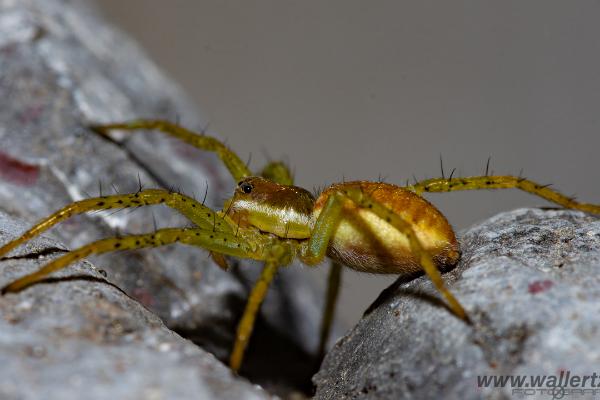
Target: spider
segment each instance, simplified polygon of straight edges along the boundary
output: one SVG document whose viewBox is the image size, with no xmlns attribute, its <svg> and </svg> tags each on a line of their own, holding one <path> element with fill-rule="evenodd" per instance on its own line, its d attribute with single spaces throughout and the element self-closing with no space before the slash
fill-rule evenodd
<svg viewBox="0 0 600 400">
<path fill-rule="evenodd" d="M 425 180 L 403 187 L 381 182 L 357 181 L 332 184 L 316 198 L 308 191 L 293 185 L 292 174 L 282 162 L 271 162 L 255 176 L 235 153 L 215 138 L 202 134 L 197 134 L 176 124 L 161 120 L 135 120 L 129 122 L 90 126 L 96 133 L 107 136 L 114 130 L 130 132 L 156 130 L 179 139 L 202 150 L 215 152 L 225 165 L 237 183 L 232 197 L 226 200 L 222 211 L 214 211 L 192 198 L 170 190 L 148 189 L 129 194 L 119 194 L 86 199 L 72 203 L 39 222 L 20 236 L 0 248 L 0 256 L 69 217 L 86 212 L 163 204 L 180 212 L 195 225 L 190 228 L 163 228 L 151 233 L 101 239 L 69 252 L 55 259 L 37 271 L 14 281 L 3 288 L 3 293 L 19 291 L 41 280 L 48 275 L 92 254 L 161 246 L 176 243 L 198 246 L 209 251 L 219 266 L 227 268 L 225 255 L 264 261 L 263 271 L 251 292 L 238 327 L 229 363 L 232 370 L 239 370 L 261 304 L 278 269 L 297 259 L 310 266 L 320 264 L 327 255 L 332 261 L 326 303 L 321 325 L 319 355 L 323 353 L 332 320 L 342 265 L 361 271 L 384 274 L 412 275 L 424 271 L 445 299 L 448 307 L 454 315 L 468 322 L 468 313 L 443 283 L 440 271 L 455 266 L 460 258 L 460 247 L 452 227 L 441 212 L 420 195 L 425 192 L 444 192 L 462 190 L 517 188 L 567 208 L 600 214 L 600 205 L 580 203 L 548 187 L 521 177 L 503 176 L 444 177 Z"/>
</svg>

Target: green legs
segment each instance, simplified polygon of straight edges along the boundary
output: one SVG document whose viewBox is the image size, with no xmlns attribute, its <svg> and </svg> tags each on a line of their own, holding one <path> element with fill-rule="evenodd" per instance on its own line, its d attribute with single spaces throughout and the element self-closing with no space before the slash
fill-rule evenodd
<svg viewBox="0 0 600 400">
<path fill-rule="evenodd" d="M 265 259 L 265 266 L 260 278 L 251 292 L 245 311 L 239 325 L 230 362 L 232 369 L 239 370 L 257 314 L 279 266 L 288 264 L 292 251 L 284 245 L 276 245 L 263 252 L 259 248 L 266 243 L 259 238 L 255 241 L 238 236 L 238 226 L 190 197 L 168 191 L 152 189 L 131 194 L 99 197 L 80 201 L 69 205 L 41 221 L 21 236 L 0 248 L 0 255 L 4 254 L 21 244 L 71 216 L 91 211 L 136 207 L 159 204 L 164 204 L 179 211 L 198 226 L 198 228 L 167 228 L 148 234 L 103 239 L 89 244 L 57 258 L 38 271 L 15 281 L 6 287 L 3 291 L 17 291 L 32 284 L 78 260 L 92 255 L 115 251 L 160 246 L 177 242 L 201 247 L 209 250 L 221 266 L 227 265 L 223 255 Z M 112 130 L 134 131 L 139 130 L 157 130 L 203 150 L 215 152 L 228 169 L 236 181 L 251 175 L 250 171 L 237 155 L 217 139 L 204 135 L 199 135 L 173 123 L 157 120 L 137 120 L 128 122 L 93 126 L 93 130 L 102 135 L 107 135 Z M 321 336 L 323 350 L 332 319 L 340 273 L 339 265 L 332 276 Z M 293 184 L 293 176 L 284 163 L 270 162 L 260 174 L 276 182 L 289 185 Z"/>
<path fill-rule="evenodd" d="M 236 332 L 236 337 L 230 358 L 229 363 L 231 369 L 237 372 L 241 366 L 244 354 L 254 327 L 255 321 L 261 305 L 265 298 L 269 287 L 274 277 L 278 270 L 279 266 L 277 259 L 272 259 L 266 261 L 260 277 L 254 286 L 246 303 L 246 306 L 242 317 L 238 324 Z"/>
<path fill-rule="evenodd" d="M 251 252 L 250 244 L 232 234 L 204 229 L 184 228 L 165 228 L 149 234 L 133 235 L 117 238 L 107 238 L 91 243 L 55 259 L 39 270 L 14 281 L 2 289 L 2 293 L 19 291 L 41 280 L 50 274 L 62 269 L 75 262 L 91 255 L 100 254 L 115 251 L 153 247 L 157 247 L 178 242 L 185 244 L 201 247 L 208 250 L 239 257 L 248 257 Z"/>
<path fill-rule="evenodd" d="M 175 137 L 197 148 L 208 151 L 215 152 L 228 169 L 235 180 L 237 181 L 244 177 L 250 176 L 251 173 L 245 164 L 236 154 L 225 146 L 221 141 L 209 136 L 197 134 L 178 125 L 164 120 L 134 120 L 129 122 L 91 126 L 91 129 L 100 134 L 106 136 L 110 130 L 123 130 L 127 131 L 144 130 L 158 130 L 170 136 Z"/>
<path fill-rule="evenodd" d="M 285 185 L 293 185 L 294 180 L 292 175 L 287 165 L 282 162 L 270 162 L 265 166 L 261 172 L 261 176 L 274 182 Z"/>
<path fill-rule="evenodd" d="M 175 137 L 199 149 L 215 152 L 229 170 L 233 178 L 237 181 L 252 174 L 248 168 L 234 152 L 230 150 L 221 142 L 214 138 L 204 135 L 199 135 L 182 127 L 167 121 L 155 120 L 137 120 L 128 122 L 93 126 L 92 129 L 99 134 L 107 135 L 110 130 L 123 130 L 127 131 L 144 130 L 157 130 L 170 136 Z M 251 335 L 256 317 L 271 282 L 274 277 L 281 262 L 271 256 L 266 262 L 260 278 L 251 292 L 244 313 L 238 326 L 236 337 L 230 360 L 231 368 L 237 371 L 241 365 L 244 353 Z M 293 178 L 288 168 L 281 162 L 271 162 L 262 170 L 261 175 L 278 183 L 290 185 L 293 183 Z M 218 252 L 212 250 L 211 254 L 216 263 L 224 269 L 227 265 L 225 258 Z"/>
<path fill-rule="evenodd" d="M 550 188 L 549 185 L 541 185 L 524 178 L 512 176 L 475 176 L 477 177 L 454 178 L 437 178 L 425 180 L 406 187 L 408 189 L 420 194 L 424 192 L 445 192 L 463 190 L 496 189 L 503 189 L 514 188 L 522 190 L 569 209 L 575 209 L 595 214 L 600 214 L 600 205 L 584 203 L 580 203 Z"/>
<path fill-rule="evenodd" d="M 210 228 L 232 233 L 232 228 L 216 213 L 204 205 L 189 197 L 181 194 L 160 189 L 148 189 L 133 194 L 113 195 L 87 199 L 72 203 L 39 222 L 18 238 L 0 247 L 0 257 L 14 248 L 45 231 L 58 223 L 63 221 L 74 215 L 95 211 L 124 208 L 130 208 L 160 204 L 164 204 L 177 210 L 197 225 L 206 229 Z"/>
<path fill-rule="evenodd" d="M 326 293 L 324 310 L 321 322 L 319 345 L 317 354 L 318 360 L 322 360 L 325 354 L 327 342 L 330 334 L 334 318 L 335 310 L 339 293 L 342 271 L 342 265 L 332 260 L 328 277 L 328 284 Z"/>
</svg>

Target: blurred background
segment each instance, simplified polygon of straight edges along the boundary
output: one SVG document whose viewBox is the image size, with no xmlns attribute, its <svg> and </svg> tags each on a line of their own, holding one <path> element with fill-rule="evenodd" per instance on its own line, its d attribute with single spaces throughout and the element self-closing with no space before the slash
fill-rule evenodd
<svg viewBox="0 0 600 400">
<path fill-rule="evenodd" d="M 379 179 L 403 185 L 414 176 L 418 179 L 440 176 L 440 154 L 447 174 L 456 167 L 455 175 L 483 175 L 487 159 L 491 156 L 490 169 L 499 174 L 522 174 L 586 201 L 600 203 L 600 1 L 509 1 L 481 2 L 385 1 L 369 2 L 356 0 L 304 1 L 104 0 L 95 1 L 106 16 L 138 40 L 151 57 L 187 91 L 210 126 L 209 131 L 223 138 L 244 160 L 251 156 L 251 168 L 260 169 L 269 158 L 286 160 L 294 169 L 298 184 L 310 189 L 346 179 Z M 496 213 L 524 206 L 549 205 L 542 200 L 516 191 L 443 193 L 427 197 L 443 211 L 458 231 Z M 394 278 L 348 272 L 344 276 L 339 312 L 342 319 L 351 324 Z M 324 287 L 322 272 L 314 277 Z"/>
</svg>

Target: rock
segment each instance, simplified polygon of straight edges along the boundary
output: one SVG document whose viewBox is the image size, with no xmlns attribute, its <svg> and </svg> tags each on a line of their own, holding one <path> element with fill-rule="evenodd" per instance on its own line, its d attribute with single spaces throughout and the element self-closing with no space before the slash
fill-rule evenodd
<svg viewBox="0 0 600 400">
<path fill-rule="evenodd" d="M 223 199 L 229 195 L 233 182 L 217 158 L 155 132 L 106 140 L 87 129 L 89 123 L 113 122 L 137 118 L 180 119 L 181 124 L 200 131 L 205 124 L 178 87 L 165 77 L 131 40 L 105 23 L 87 3 L 62 0 L 0 0 L 0 96 L 5 99 L 0 110 L 0 210 L 31 224 L 73 201 L 116 191 L 126 193 L 138 190 L 138 180 L 146 187 L 174 187 L 185 193 L 203 197 L 207 186 L 207 205 L 221 209 Z M 160 249 L 110 254 L 97 259 L 95 264 L 107 273 L 107 279 L 154 312 L 171 328 L 189 337 L 222 360 L 228 358 L 237 324 L 254 277 L 261 268 L 251 263 L 235 266 L 232 273 L 221 271 L 201 250 L 183 246 L 168 246 Z M 312 354 L 317 346 L 319 314 L 322 296 L 296 267 L 282 271 L 259 319 L 260 337 L 250 344 L 250 357 L 244 365 L 244 371 L 258 381 L 296 389 L 300 381 L 309 386 L 314 364 Z M 153 231 L 155 219 L 158 227 L 181 226 L 188 223 L 164 206 L 114 213 L 110 212 L 72 218 L 46 234 L 56 237 L 70 249 L 96 239 L 121 234 Z M 284 360 L 292 352 L 302 367 L 264 367 L 265 348 L 280 349 L 269 354 L 269 360 Z M 12 230 L 3 242 L 18 235 L 20 231 Z M 25 254 L 22 248 L 10 254 Z"/>
<path fill-rule="evenodd" d="M 317 387 L 316 399 L 412 399 L 433 398 L 456 399 L 485 399 L 510 398 L 523 392 L 513 392 L 511 387 L 500 388 L 478 387 L 478 376 L 493 375 L 538 375 L 557 376 L 568 371 L 573 375 L 591 375 L 600 364 L 600 273 L 600 218 L 583 213 L 566 210 L 523 209 L 497 215 L 461 234 L 463 255 L 459 266 L 443 276 L 451 290 L 465 307 L 472 320 L 471 326 L 454 317 L 444 306 L 429 280 L 425 276 L 409 282 L 398 281 L 384 292 L 354 329 L 339 341 L 325 359 L 319 372 L 313 379 Z M 554 398 L 537 390 L 538 398 Z"/>
<path fill-rule="evenodd" d="M 266 399 L 272 397 L 261 389 L 238 377 L 212 355 L 168 329 L 159 318 L 107 280 L 100 272 L 87 262 L 81 262 L 42 283 L 15 294 L 7 294 L 0 299 L 0 398 L 9 400 L 16 399 L 126 399 Z M 49 260 L 65 252 L 63 245 L 45 238 L 30 241 L 24 252 L 0 260 L 0 285 L 4 285 L 27 272 L 33 271 Z M 0 240 L 4 240 L 27 227 L 0 212 Z"/>
</svg>

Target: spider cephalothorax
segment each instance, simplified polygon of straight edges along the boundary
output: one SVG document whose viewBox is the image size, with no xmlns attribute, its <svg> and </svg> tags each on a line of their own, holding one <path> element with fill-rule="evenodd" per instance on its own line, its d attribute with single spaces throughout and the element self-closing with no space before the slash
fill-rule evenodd
<svg viewBox="0 0 600 400">
<path fill-rule="evenodd" d="M 17 291 L 38 281 L 47 275 L 89 255 L 121 250 L 160 246 L 177 242 L 209 250 L 219 265 L 226 267 L 225 255 L 256 259 L 265 263 L 260 278 L 251 293 L 239 325 L 230 361 L 231 369 L 239 369 L 260 306 L 277 269 L 297 258 L 309 265 L 319 264 L 328 255 L 333 260 L 320 340 L 323 351 L 332 317 L 342 264 L 358 270 L 376 273 L 411 274 L 423 270 L 447 301 L 449 307 L 457 317 L 468 320 L 467 313 L 443 283 L 439 269 L 456 264 L 460 256 L 459 246 L 452 228 L 440 211 L 419 195 L 425 192 L 443 192 L 461 190 L 518 188 L 565 207 L 600 214 L 600 206 L 578 202 L 551 189 L 524 178 L 511 176 L 487 176 L 431 179 L 403 187 L 385 183 L 360 181 L 335 184 L 326 189 L 315 199 L 310 192 L 295 186 L 288 168 L 282 163 L 270 163 L 258 176 L 254 176 L 238 156 L 215 138 L 196 134 L 175 124 L 158 120 L 138 120 L 131 122 L 91 127 L 96 133 L 107 135 L 110 130 L 158 130 L 201 149 L 215 152 L 221 159 L 237 183 L 233 196 L 226 201 L 222 211 L 214 211 L 194 199 L 179 193 L 161 189 L 149 189 L 130 194 L 97 197 L 72 203 L 41 221 L 25 233 L 0 248 L 0 256 L 72 215 L 93 211 L 163 204 L 180 212 L 195 225 L 190 228 L 164 228 L 151 233 L 103 239 L 84 246 L 55 259 L 39 270 L 10 283 L 2 292 Z"/>
<path fill-rule="evenodd" d="M 296 186 L 280 184 L 261 177 L 247 177 L 239 182 L 232 198 L 225 203 L 225 210 L 227 215 L 242 226 L 253 226 L 264 232 L 268 232 L 282 238 L 303 239 L 310 237 L 310 219 L 314 204 L 314 198 L 311 193 L 304 189 Z"/>
</svg>

